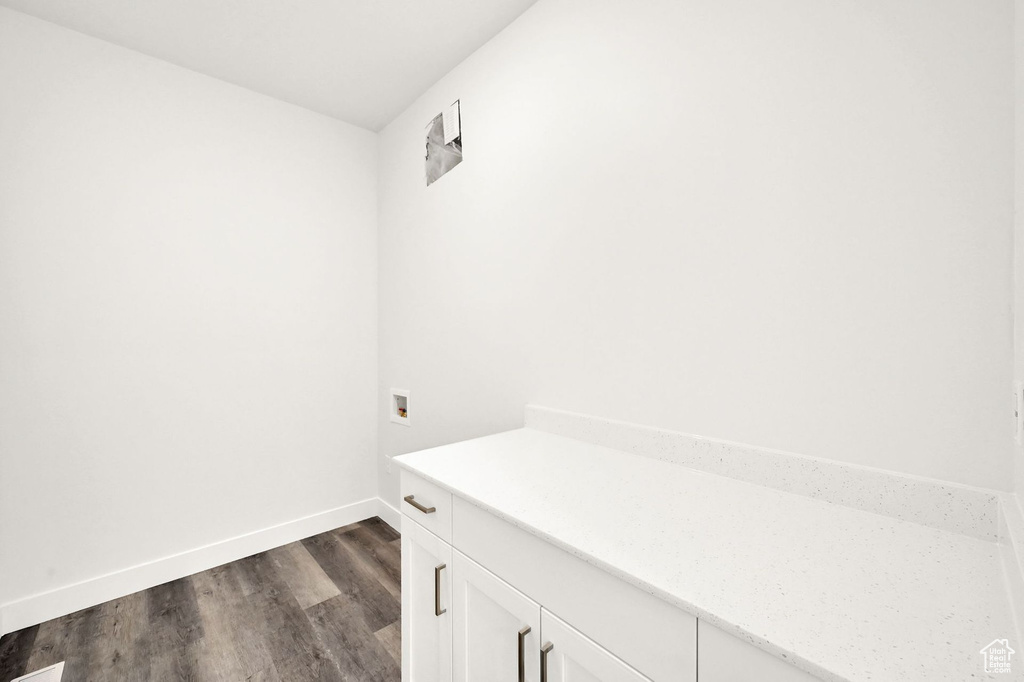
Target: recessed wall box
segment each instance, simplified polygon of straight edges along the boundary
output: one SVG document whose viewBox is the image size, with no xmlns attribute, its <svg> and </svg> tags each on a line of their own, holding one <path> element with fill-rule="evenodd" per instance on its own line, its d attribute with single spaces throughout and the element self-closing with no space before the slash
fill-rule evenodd
<svg viewBox="0 0 1024 682">
<path fill-rule="evenodd" d="M 399 424 L 406 426 L 410 426 L 410 409 L 409 390 L 392 388 L 390 392 L 390 421 Z"/>
</svg>

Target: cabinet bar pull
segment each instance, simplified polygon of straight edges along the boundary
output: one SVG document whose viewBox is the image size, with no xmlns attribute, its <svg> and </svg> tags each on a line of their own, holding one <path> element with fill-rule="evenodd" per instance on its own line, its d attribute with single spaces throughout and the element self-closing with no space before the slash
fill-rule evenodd
<svg viewBox="0 0 1024 682">
<path fill-rule="evenodd" d="M 518 631 L 518 682 L 525 682 L 525 654 L 524 650 L 525 646 L 525 638 L 531 631 L 531 627 L 527 625 Z"/>
<path fill-rule="evenodd" d="M 414 500 L 414 495 L 409 495 L 404 497 L 404 501 L 408 503 L 420 511 L 425 514 L 430 514 L 436 512 L 436 507 L 426 507 L 419 503 Z"/>
<path fill-rule="evenodd" d="M 548 682 L 548 654 L 553 648 L 553 644 L 549 642 L 542 646 L 541 651 L 541 682 Z"/>
<path fill-rule="evenodd" d="M 446 612 L 446 609 L 442 609 L 440 603 L 441 579 L 441 571 L 446 568 L 446 564 L 443 563 L 436 566 L 434 570 L 435 574 L 435 615 L 440 616 Z"/>
</svg>

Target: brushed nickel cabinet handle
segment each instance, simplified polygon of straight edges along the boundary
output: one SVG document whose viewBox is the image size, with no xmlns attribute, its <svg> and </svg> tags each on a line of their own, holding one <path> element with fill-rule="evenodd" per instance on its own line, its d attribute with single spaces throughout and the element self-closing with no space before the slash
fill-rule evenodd
<svg viewBox="0 0 1024 682">
<path fill-rule="evenodd" d="M 518 631 L 518 682 L 525 682 L 525 639 L 532 629 L 530 626 L 526 626 Z"/>
<path fill-rule="evenodd" d="M 442 609 L 440 603 L 441 579 L 441 571 L 446 568 L 446 564 L 443 563 L 436 566 L 434 570 L 435 574 L 435 616 L 440 616 L 446 612 L 446 609 Z"/>
<path fill-rule="evenodd" d="M 553 644 L 549 642 L 542 646 L 541 651 L 541 682 L 548 682 L 548 655 L 553 648 Z"/>
<path fill-rule="evenodd" d="M 404 501 L 408 503 L 420 511 L 425 514 L 430 514 L 436 512 L 436 507 L 426 507 L 419 503 L 414 500 L 414 495 L 409 495 L 404 497 Z"/>
</svg>

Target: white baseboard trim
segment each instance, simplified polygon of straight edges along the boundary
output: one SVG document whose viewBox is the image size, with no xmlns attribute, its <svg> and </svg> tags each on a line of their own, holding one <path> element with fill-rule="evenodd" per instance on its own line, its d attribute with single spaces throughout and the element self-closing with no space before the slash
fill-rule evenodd
<svg viewBox="0 0 1024 682">
<path fill-rule="evenodd" d="M 174 580 L 336 528 L 377 516 L 398 530 L 400 518 L 397 511 L 377 496 L 316 514 L 266 528 L 184 552 L 127 568 L 98 577 L 0 605 L 0 635 L 9 633 Z"/>
<path fill-rule="evenodd" d="M 382 498 L 377 498 L 379 505 L 377 515 L 388 525 L 397 532 L 401 533 L 401 515 L 400 511 Z"/>
</svg>

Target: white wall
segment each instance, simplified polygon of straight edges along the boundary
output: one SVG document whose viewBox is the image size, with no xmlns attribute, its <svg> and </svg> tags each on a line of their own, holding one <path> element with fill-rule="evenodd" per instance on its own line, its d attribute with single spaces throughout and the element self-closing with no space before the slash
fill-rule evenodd
<svg viewBox="0 0 1024 682">
<path fill-rule="evenodd" d="M 22 15 L 0 8 L 0 560 L 0 604 L 375 496 L 376 295 L 376 139 L 372 133 Z"/>
<path fill-rule="evenodd" d="M 1008 381 L 1012 371 L 1013 48 L 1011 0 L 914 0 L 823 3 L 812 0 L 664 0 L 635 5 L 607 0 L 543 0 L 440 82 L 381 133 L 379 162 L 380 352 L 378 421 L 382 456 L 520 426 L 526 402 L 992 488 L 1011 488 L 1012 457 Z M 423 184 L 424 125 L 456 97 L 461 99 L 466 161 L 428 189 Z M 392 385 L 412 390 L 410 429 L 387 422 L 387 390 Z M 397 472 L 381 477 L 383 495 L 397 503 Z"/>
<path fill-rule="evenodd" d="M 1014 178 L 1015 218 L 1014 240 L 1015 246 L 1015 283 L 1014 287 L 1015 323 L 1015 359 L 1014 376 L 1017 381 L 1024 382 L 1024 0 L 1015 0 L 1015 40 L 1015 174 Z M 1015 449 L 1016 459 L 1016 484 L 1015 489 L 1019 497 L 1019 502 L 1024 502 L 1021 498 L 1024 494 L 1024 446 L 1017 444 Z"/>
</svg>

